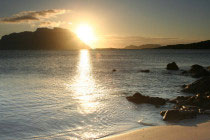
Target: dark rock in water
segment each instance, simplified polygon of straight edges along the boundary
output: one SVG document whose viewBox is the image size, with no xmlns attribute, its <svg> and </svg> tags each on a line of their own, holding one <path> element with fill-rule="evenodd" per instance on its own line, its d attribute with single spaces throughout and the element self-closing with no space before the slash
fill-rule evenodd
<svg viewBox="0 0 210 140">
<path fill-rule="evenodd" d="M 197 113 L 193 111 L 186 111 L 175 109 L 171 110 L 167 110 L 164 115 L 163 118 L 164 121 L 172 121 L 179 120 L 188 119 L 196 117 Z"/>
<path fill-rule="evenodd" d="M 196 81 L 191 84 L 187 85 L 182 91 L 184 92 L 191 93 L 196 93 L 194 94 L 198 93 L 202 94 L 208 92 L 210 92 L 210 76 L 206 77 L 205 77 Z"/>
<path fill-rule="evenodd" d="M 113 68 L 112 72 L 116 72 L 118 70 L 114 69 Z"/>
<path fill-rule="evenodd" d="M 188 71 L 184 70 L 183 69 L 182 74 L 185 75 L 189 74 Z"/>
<path fill-rule="evenodd" d="M 170 103 L 174 103 L 175 105 L 174 109 L 173 110 L 161 111 L 160 113 L 162 117 L 163 115 L 163 120 L 169 121 L 187 119 L 192 118 L 196 116 L 198 114 L 206 114 L 210 113 L 209 109 L 210 111 L 210 77 L 205 77 L 199 80 L 198 80 L 191 84 L 186 86 L 184 90 L 186 92 L 197 93 L 201 93 L 194 96 L 179 96 L 176 98 L 169 101 Z"/>
<path fill-rule="evenodd" d="M 186 96 L 179 96 L 176 98 L 168 101 L 171 103 L 179 104 L 179 103 L 184 101 L 185 100 L 189 99 L 190 97 L 191 96 L 184 97 Z"/>
<path fill-rule="evenodd" d="M 186 88 L 188 86 L 185 84 L 181 86 L 183 87 L 181 88 Z"/>
<path fill-rule="evenodd" d="M 166 104 L 166 101 L 168 100 L 161 98 L 157 97 L 153 97 L 145 96 L 137 92 L 138 93 L 136 93 L 132 96 L 130 96 L 126 97 L 128 101 L 129 101 L 133 102 L 137 104 L 141 104 L 146 103 L 156 105 L 162 105 Z"/>
<path fill-rule="evenodd" d="M 210 76 L 210 72 L 208 71 L 202 66 L 195 64 L 196 65 L 192 65 L 190 71 L 189 69 L 189 73 L 193 76 L 192 77 L 198 78 L 206 76 Z"/>
<path fill-rule="evenodd" d="M 192 110 L 192 106 L 194 109 L 197 108 L 196 110 L 201 109 L 210 109 L 210 97 L 204 94 L 205 95 L 198 94 L 197 95 L 188 97 L 177 98 L 169 102 L 175 103 L 176 103 L 175 109 L 176 107 L 176 109 L 187 110 L 185 109 L 189 110 Z"/>
<path fill-rule="evenodd" d="M 169 63 L 167 66 L 167 70 L 179 70 L 179 68 L 175 62 L 171 62 L 173 63 Z"/>
<path fill-rule="evenodd" d="M 151 71 L 149 70 L 140 70 L 140 72 L 149 73 Z"/>
<path fill-rule="evenodd" d="M 192 111 L 197 113 L 201 112 L 200 111 L 199 112 L 200 108 L 196 106 L 185 105 L 181 107 L 180 110 L 185 111 Z"/>
<path fill-rule="evenodd" d="M 160 114 L 162 116 L 164 116 L 166 112 L 167 111 L 161 111 Z"/>
<path fill-rule="evenodd" d="M 209 67 L 208 65 L 207 70 L 210 71 L 210 66 Z"/>
<path fill-rule="evenodd" d="M 203 114 L 210 115 L 210 110 L 205 110 L 204 112 L 203 110 Z"/>
</svg>

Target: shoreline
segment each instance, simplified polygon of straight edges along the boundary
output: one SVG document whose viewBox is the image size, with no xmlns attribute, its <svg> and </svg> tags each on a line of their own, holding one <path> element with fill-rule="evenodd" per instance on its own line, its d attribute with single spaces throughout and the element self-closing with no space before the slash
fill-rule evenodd
<svg viewBox="0 0 210 140">
<path fill-rule="evenodd" d="M 191 126 L 187 125 L 178 124 L 176 125 L 156 126 L 145 128 L 134 130 L 133 130 L 120 134 L 113 135 L 98 139 L 101 140 L 151 140 L 176 140 L 209 140 L 210 138 L 210 132 L 209 134 L 210 126 L 210 121 L 208 121 L 206 122 Z"/>
</svg>

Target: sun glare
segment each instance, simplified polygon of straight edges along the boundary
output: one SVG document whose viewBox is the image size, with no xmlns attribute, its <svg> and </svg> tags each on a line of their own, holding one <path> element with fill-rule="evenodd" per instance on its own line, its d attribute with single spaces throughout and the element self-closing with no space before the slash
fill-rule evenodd
<svg viewBox="0 0 210 140">
<path fill-rule="evenodd" d="M 77 35 L 80 39 L 81 40 L 88 45 L 92 46 L 91 45 L 96 41 L 96 35 L 95 37 L 92 27 L 87 24 L 83 24 L 79 25 L 76 29 L 76 33 Z"/>
</svg>

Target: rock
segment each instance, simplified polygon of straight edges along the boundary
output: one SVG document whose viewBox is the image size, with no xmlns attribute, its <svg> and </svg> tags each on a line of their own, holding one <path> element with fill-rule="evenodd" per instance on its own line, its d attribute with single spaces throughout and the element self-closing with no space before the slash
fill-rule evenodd
<svg viewBox="0 0 210 140">
<path fill-rule="evenodd" d="M 206 76 L 210 76 L 210 72 L 208 71 L 202 66 L 195 64 L 196 65 L 192 65 L 190 71 L 189 69 L 189 73 L 193 76 L 192 77 L 198 78 Z"/>
<path fill-rule="evenodd" d="M 176 98 L 168 101 L 171 103 L 179 104 L 181 102 L 188 99 L 189 98 L 191 97 L 189 96 L 184 97 L 186 96 L 179 96 Z"/>
<path fill-rule="evenodd" d="M 210 110 L 205 110 L 204 112 L 203 110 L 203 114 L 210 115 Z"/>
<path fill-rule="evenodd" d="M 188 86 L 185 84 L 181 86 L 183 87 L 181 88 L 186 88 Z"/>
<path fill-rule="evenodd" d="M 196 106 L 193 106 L 185 105 L 181 107 L 180 110 L 185 111 L 192 111 L 198 113 L 200 112 L 200 108 Z"/>
<path fill-rule="evenodd" d="M 188 75 L 189 74 L 188 71 L 184 70 L 182 72 L 183 75 Z"/>
<path fill-rule="evenodd" d="M 166 112 L 167 111 L 161 111 L 160 114 L 162 116 L 164 116 Z"/>
<path fill-rule="evenodd" d="M 192 111 L 186 111 L 175 109 L 173 110 L 167 110 L 164 115 L 163 118 L 164 121 L 172 121 L 179 120 L 188 119 L 196 117 L 197 113 L 196 115 L 196 112 Z"/>
<path fill-rule="evenodd" d="M 203 77 L 203 78 L 196 81 L 191 84 L 187 85 L 182 91 L 184 92 L 191 93 L 196 93 L 194 94 L 198 93 L 203 94 L 207 92 L 210 92 L 210 76 L 206 77 Z"/>
<path fill-rule="evenodd" d="M 130 96 L 126 97 L 128 101 L 133 102 L 137 104 L 141 104 L 146 103 L 155 105 L 159 106 L 157 105 L 162 105 L 166 104 L 166 101 L 168 100 L 161 98 L 157 97 L 153 97 L 145 96 L 137 92 L 138 93 L 136 93 L 132 96 Z"/>
<path fill-rule="evenodd" d="M 207 70 L 210 71 L 210 66 L 209 67 L 208 65 Z"/>
<path fill-rule="evenodd" d="M 118 70 L 114 69 L 113 68 L 112 72 L 116 72 Z"/>
<path fill-rule="evenodd" d="M 149 70 L 140 70 L 140 72 L 149 73 L 151 71 Z"/>
<path fill-rule="evenodd" d="M 171 62 L 173 63 L 169 63 L 167 66 L 167 70 L 179 70 L 179 68 L 175 62 Z"/>
<path fill-rule="evenodd" d="M 194 96 L 191 96 L 191 97 L 184 99 L 186 100 L 180 100 L 176 102 L 176 104 L 177 106 L 175 107 L 183 110 L 192 110 L 193 107 L 195 112 L 195 110 L 199 111 L 197 110 L 201 108 L 204 109 L 210 109 L 210 99 L 207 97 L 209 96 L 198 94 Z"/>
</svg>

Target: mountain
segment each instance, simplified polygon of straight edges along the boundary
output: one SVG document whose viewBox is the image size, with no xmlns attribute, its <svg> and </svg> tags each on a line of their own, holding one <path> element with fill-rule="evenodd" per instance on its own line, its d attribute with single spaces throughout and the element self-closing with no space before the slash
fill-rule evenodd
<svg viewBox="0 0 210 140">
<path fill-rule="evenodd" d="M 198 43 L 184 44 L 170 45 L 160 47 L 157 49 L 210 49 L 210 40 L 206 40 L 208 41 L 196 42 Z"/>
<path fill-rule="evenodd" d="M 136 45 L 131 45 L 124 48 L 125 49 L 142 49 L 153 48 L 157 48 L 162 46 L 158 44 L 144 44 L 146 45 L 134 46 Z"/>
<path fill-rule="evenodd" d="M 0 50 L 69 50 L 86 49 L 90 49 L 90 47 L 86 45 L 73 33 L 66 29 L 58 28 L 51 29 L 47 28 L 38 28 L 35 32 L 31 32 L 27 31 L 19 33 L 14 33 L 7 35 L 3 36 L 0 41 Z"/>
</svg>

